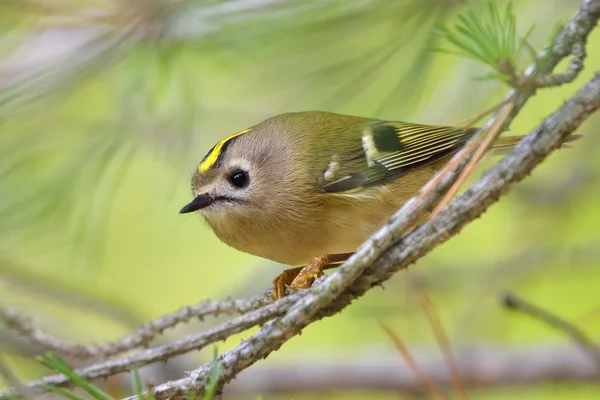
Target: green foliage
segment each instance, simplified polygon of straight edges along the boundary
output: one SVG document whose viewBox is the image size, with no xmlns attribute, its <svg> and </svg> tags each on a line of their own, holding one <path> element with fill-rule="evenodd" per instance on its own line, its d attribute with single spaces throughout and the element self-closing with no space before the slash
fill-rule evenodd
<svg viewBox="0 0 600 400">
<path fill-rule="evenodd" d="M 97 387 L 76 373 L 62 358 L 49 352 L 47 355 L 38 357 L 38 360 L 41 364 L 57 373 L 63 374 L 69 378 L 75 387 L 82 388 L 95 399 L 100 400 L 115 400 L 113 397 L 107 394 Z M 156 398 L 150 389 L 144 394 L 145 386 L 137 369 L 131 371 L 131 380 L 133 393 L 141 400 L 153 400 Z M 85 399 L 65 389 L 51 385 L 45 383 L 44 387 L 49 391 L 72 400 L 85 400 Z"/>
<path fill-rule="evenodd" d="M 6 395 L 5 396 L 6 400 L 22 400 L 24 399 L 20 396 L 15 394 L 8 394 Z"/>
<path fill-rule="evenodd" d="M 134 369 L 131 373 L 131 380 L 133 393 L 137 396 L 138 399 L 143 400 L 154 400 L 155 398 L 154 394 L 150 388 L 148 388 L 147 393 L 144 393 L 144 384 L 142 381 L 138 370 Z"/>
<path fill-rule="evenodd" d="M 134 369 L 131 373 L 131 380 L 133 393 L 141 400 L 154 400 L 154 395 L 150 389 L 147 394 L 144 394 L 144 385 L 141 379 L 138 369 Z"/>
<path fill-rule="evenodd" d="M 133 392 L 135 394 L 141 399 L 143 394 L 143 386 L 144 386 L 139 373 L 138 369 L 134 369 L 131 373 L 131 380 Z"/>
<path fill-rule="evenodd" d="M 96 400 L 114 400 L 112 397 L 79 375 L 59 356 L 49 352 L 48 354 L 37 358 L 41 364 L 55 372 L 65 375 L 72 382 L 74 386 L 84 390 Z M 218 347 L 214 345 L 213 352 L 213 364 L 209 373 L 206 386 L 204 399 L 209 400 L 213 400 L 221 377 L 222 371 L 221 365 L 218 361 Z M 138 370 L 136 369 L 131 372 L 131 380 L 133 392 L 141 400 L 154 400 L 155 398 L 151 390 L 144 393 L 144 385 Z M 65 389 L 48 384 L 43 385 L 49 391 L 72 400 L 85 400 L 85 399 Z M 197 396 L 191 394 L 186 398 L 189 400 L 196 400 Z M 18 400 L 19 396 L 14 396 L 8 400 Z"/>
<path fill-rule="evenodd" d="M 60 357 L 52 353 L 48 353 L 47 355 L 38 357 L 39 362 L 46 367 L 69 378 L 74 385 L 83 389 L 95 399 L 100 400 L 114 400 L 113 398 L 94 385 L 90 383 L 85 379 L 79 375 Z M 86 400 L 69 391 L 49 384 L 45 384 L 44 387 L 48 390 L 69 399 L 76 400 Z"/>
<path fill-rule="evenodd" d="M 218 383 L 219 383 L 222 372 L 222 367 L 218 359 L 218 347 L 214 345 L 213 350 L 213 364 L 209 373 L 205 390 L 205 400 L 213 400 L 214 396 L 215 396 Z M 192 398 L 188 400 L 193 400 Z"/>
<path fill-rule="evenodd" d="M 527 41 L 536 26 L 532 25 L 521 39 L 517 39 L 517 31 L 516 16 L 513 11 L 512 2 L 508 2 L 503 12 L 499 11 L 495 1 L 489 1 L 487 5 L 487 12 L 482 17 L 471 10 L 458 16 L 459 23 L 453 29 L 442 27 L 438 28 L 438 33 L 456 49 L 437 49 L 437 51 L 461 56 L 479 61 L 491 67 L 495 72 L 484 76 L 479 79 L 498 79 L 510 84 L 515 81 L 518 74 L 517 65 L 524 49 L 528 50 L 532 61 L 536 56 L 536 52 Z"/>
</svg>

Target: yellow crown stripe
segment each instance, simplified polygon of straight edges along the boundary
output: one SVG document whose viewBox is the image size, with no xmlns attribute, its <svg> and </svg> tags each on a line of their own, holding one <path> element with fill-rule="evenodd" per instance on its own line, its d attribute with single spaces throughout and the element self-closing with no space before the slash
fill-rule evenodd
<svg viewBox="0 0 600 400">
<path fill-rule="evenodd" d="M 211 151 L 200 164 L 198 169 L 200 173 L 205 173 L 209 169 L 214 166 L 218 158 L 221 153 L 223 146 L 230 141 L 235 138 L 250 131 L 250 128 L 245 130 L 241 131 L 230 136 L 218 142 Z"/>
</svg>

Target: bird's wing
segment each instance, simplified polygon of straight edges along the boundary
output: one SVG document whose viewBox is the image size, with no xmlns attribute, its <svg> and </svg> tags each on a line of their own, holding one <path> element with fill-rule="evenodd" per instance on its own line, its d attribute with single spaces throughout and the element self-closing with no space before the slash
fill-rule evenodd
<svg viewBox="0 0 600 400">
<path fill-rule="evenodd" d="M 329 169 L 325 171 L 322 188 L 325 193 L 346 193 L 359 191 L 366 188 L 386 183 L 397 178 L 410 171 L 431 163 L 451 154 L 461 148 L 477 130 L 477 128 L 465 128 L 433 126 L 409 123 L 380 121 L 373 121 L 362 133 L 362 146 L 352 149 L 338 159 L 331 162 Z M 332 171 L 332 167 L 339 165 L 336 171 Z"/>
</svg>

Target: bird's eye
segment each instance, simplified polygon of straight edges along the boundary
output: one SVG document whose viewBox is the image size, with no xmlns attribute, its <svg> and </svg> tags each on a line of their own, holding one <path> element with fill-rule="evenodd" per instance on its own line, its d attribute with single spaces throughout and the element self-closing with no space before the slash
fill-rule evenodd
<svg viewBox="0 0 600 400">
<path fill-rule="evenodd" d="M 249 181 L 248 173 L 244 171 L 239 170 L 232 173 L 229 178 L 230 183 L 235 187 L 240 188 L 246 187 Z"/>
</svg>

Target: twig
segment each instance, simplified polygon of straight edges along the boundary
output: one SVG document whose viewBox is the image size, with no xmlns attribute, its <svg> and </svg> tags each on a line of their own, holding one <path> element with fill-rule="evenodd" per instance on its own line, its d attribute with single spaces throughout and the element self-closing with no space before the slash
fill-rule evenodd
<svg viewBox="0 0 600 400">
<path fill-rule="evenodd" d="M 550 312 L 519 297 L 513 293 L 509 292 L 504 295 L 503 301 L 506 307 L 523 312 L 532 317 L 539 320 L 552 327 L 566 334 L 581 348 L 591 357 L 596 364 L 599 374 L 600 372 L 600 350 L 593 341 L 592 341 L 578 328 L 572 324 Z"/>
<path fill-rule="evenodd" d="M 483 111 L 476 114 L 476 115 L 462 119 L 456 124 L 465 128 L 469 128 L 473 126 L 476 122 L 480 120 L 484 117 L 498 111 L 502 107 L 510 102 L 511 98 L 507 98 L 502 101 Z"/>
<path fill-rule="evenodd" d="M 397 355 L 389 353 L 389 349 L 370 348 L 365 354 L 353 354 L 350 359 L 339 360 L 339 354 L 306 353 L 306 361 L 296 360 L 285 363 L 262 363 L 242 372 L 225 388 L 223 399 L 250 398 L 260 394 L 266 399 L 275 398 L 292 398 L 300 392 L 312 394 L 316 398 L 330 398 L 326 395 L 333 392 L 342 393 L 371 392 L 379 394 L 388 393 L 394 398 L 425 398 L 430 395 L 428 390 L 410 367 L 398 363 Z M 513 388 L 522 386 L 547 384 L 596 385 L 599 377 L 590 366 L 589 358 L 578 349 L 571 346 L 537 345 L 520 348 L 501 348 L 482 343 L 475 343 L 466 348 L 456 350 L 456 357 L 465 385 L 470 389 Z M 442 387 L 449 387 L 452 383 L 437 349 L 413 350 L 412 354 L 423 372 Z"/>
<path fill-rule="evenodd" d="M 422 384 L 428 390 L 431 395 L 439 400 L 446 400 L 446 397 L 438 386 L 429 377 L 426 373 L 424 373 L 415 361 L 411 354 L 397 334 L 384 324 L 383 322 L 379 321 L 380 325 L 393 342 L 396 348 L 403 358 L 411 370 L 415 373 Z"/>
<path fill-rule="evenodd" d="M 294 302 L 302 296 L 298 293 L 287 296 L 279 301 L 250 312 L 226 322 L 219 326 L 194 335 L 190 335 L 160 346 L 137 352 L 119 359 L 107 361 L 75 370 L 77 374 L 87 379 L 92 379 L 110 376 L 156 362 L 163 361 L 194 350 L 200 350 L 213 343 L 224 340 L 233 335 L 244 331 L 254 326 L 259 325 L 277 316 L 285 313 Z M 52 375 L 30 383 L 27 387 L 38 388 L 44 384 L 50 384 L 56 386 L 68 386 L 71 382 L 65 375 Z M 270 297 L 270 290 L 255 297 Z"/>
<path fill-rule="evenodd" d="M 523 77 L 516 85 L 531 89 L 560 86 L 567 83 L 574 81 L 575 79 L 583 69 L 585 59 L 587 55 L 583 44 L 579 43 L 575 43 L 571 51 L 572 58 L 567 69 L 564 73 L 550 74 L 543 76 L 532 78 Z"/>
<path fill-rule="evenodd" d="M 474 143 L 474 147 L 477 146 L 477 148 L 456 180 L 436 207 L 432 212 L 430 218 L 435 217 L 452 199 L 456 194 L 464 182 L 471 173 L 478 162 L 480 161 L 487 150 L 498 135 L 502 127 L 505 123 L 510 113 L 513 109 L 513 102 L 509 102 L 502 106 L 495 119 L 493 124 L 485 131 L 481 134 L 481 138 Z"/>
<path fill-rule="evenodd" d="M 197 318 L 201 320 L 209 315 L 217 316 L 221 314 L 231 315 L 236 313 L 243 314 L 261 307 L 269 303 L 269 298 L 264 292 L 249 299 L 230 299 L 222 301 L 215 301 L 207 300 L 192 306 L 184 307 L 170 314 L 165 315 L 143 325 L 133 332 L 115 341 L 94 345 L 80 345 L 60 340 L 38 328 L 27 318 L 12 309 L 0 306 L 0 321 L 4 321 L 8 328 L 12 329 L 27 337 L 33 342 L 47 349 L 62 355 L 77 358 L 85 358 L 102 359 L 141 347 L 147 347 L 156 336 L 162 334 L 164 330 L 171 328 L 180 323 L 185 323 Z"/>
<path fill-rule="evenodd" d="M 544 51 L 536 58 L 536 62 L 520 77 L 520 81 L 514 84 L 516 90 L 511 92 L 505 100 L 500 112 L 496 116 L 492 125 L 487 130 L 486 137 L 481 139 L 481 143 L 453 185 L 431 214 L 430 219 L 438 214 L 450 201 L 456 194 L 464 182 L 504 127 L 509 124 L 508 117 L 515 108 L 513 103 L 507 101 L 521 93 L 522 102 L 519 108 L 523 105 L 524 101 L 534 93 L 536 89 L 545 87 L 558 86 L 573 81 L 583 69 L 586 56 L 585 41 L 576 41 L 563 46 L 568 48 L 568 53 L 573 56 L 566 72 L 559 74 L 551 74 L 552 69 L 556 66 L 557 60 L 547 56 L 553 52 Z M 598 12 L 593 0 L 584 1 L 580 10 L 596 18 L 593 25 L 589 29 L 593 28 L 597 22 Z M 559 34 L 554 44 L 564 45 Z M 546 60 L 551 68 L 545 67 Z"/>
<path fill-rule="evenodd" d="M 462 400 L 467 400 L 468 398 L 456 361 L 452 352 L 452 346 L 443 328 L 443 325 L 436 310 L 434 305 L 424 289 L 418 287 L 417 293 L 422 306 L 429 321 L 430 325 L 443 354 L 443 358 L 451 377 L 452 386 L 458 394 Z"/>
</svg>

